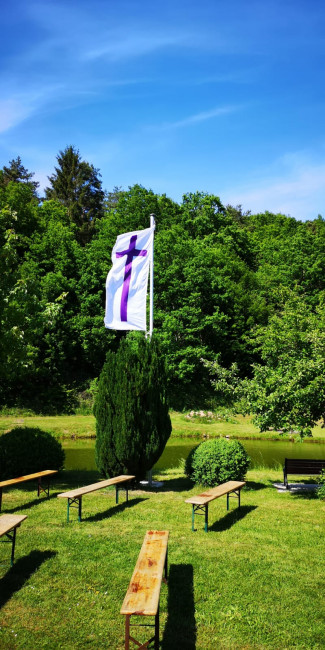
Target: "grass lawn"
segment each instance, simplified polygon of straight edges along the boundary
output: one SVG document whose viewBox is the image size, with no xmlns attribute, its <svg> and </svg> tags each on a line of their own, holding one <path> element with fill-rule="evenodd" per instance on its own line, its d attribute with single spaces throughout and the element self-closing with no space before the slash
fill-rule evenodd
<svg viewBox="0 0 325 650">
<path fill-rule="evenodd" d="M 124 647 L 124 619 L 119 612 L 146 530 L 167 528 L 170 532 L 169 549 L 169 584 L 161 589 L 161 646 L 163 650 L 320 649 L 324 648 L 325 619 L 324 578 L 325 573 L 324 538 L 325 503 L 309 495 L 278 494 L 271 482 L 282 479 L 282 473 L 274 470 L 249 471 L 240 511 L 236 510 L 237 499 L 230 499 L 230 513 L 226 512 L 226 498 L 217 499 L 209 507 L 209 534 L 203 531 L 203 518 L 197 517 L 197 532 L 191 532 L 191 506 L 184 503 L 185 498 L 200 491 L 188 483 L 180 470 L 170 470 L 160 477 L 165 486 L 157 491 L 138 490 L 130 493 L 129 504 L 125 504 L 121 493 L 119 506 L 115 506 L 115 494 L 112 488 L 90 494 L 83 498 L 83 521 L 78 524 L 76 511 L 72 510 L 70 523 L 66 523 L 66 503 L 55 496 L 62 491 L 93 482 L 98 478 L 97 472 L 64 472 L 52 482 L 51 499 L 37 498 L 34 485 L 27 483 L 3 493 L 3 512 L 27 514 L 28 518 L 17 532 L 15 564 L 10 568 L 10 544 L 0 544 L 0 592 L 0 646 L 3 650 L 44 648 L 73 650 L 84 648 L 119 650 Z"/>
<path fill-rule="evenodd" d="M 210 437 L 222 435 L 238 438 L 258 438 L 262 439 L 281 438 L 281 434 L 274 432 L 260 433 L 259 429 L 253 425 L 251 417 L 239 415 L 231 417 L 231 421 L 217 420 L 209 421 L 197 419 L 188 420 L 186 415 L 172 410 L 171 414 L 172 426 L 172 436 L 181 437 L 202 436 L 207 433 Z M 61 438 L 86 438 L 95 437 L 95 419 L 93 415 L 74 415 L 52 416 L 16 415 L 0 415 L 0 435 L 16 426 L 24 426 L 39 427 Z M 313 439 L 325 440 L 325 429 L 319 425 L 313 429 Z"/>
</svg>

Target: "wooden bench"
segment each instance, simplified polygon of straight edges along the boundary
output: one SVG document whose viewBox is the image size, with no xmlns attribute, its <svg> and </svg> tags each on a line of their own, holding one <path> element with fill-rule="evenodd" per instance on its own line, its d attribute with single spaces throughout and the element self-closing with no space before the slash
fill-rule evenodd
<svg viewBox="0 0 325 650">
<path fill-rule="evenodd" d="M 125 622 L 125 650 L 129 650 L 131 640 L 140 648 L 147 648 L 148 644 L 154 641 L 154 646 L 155 650 L 159 650 L 159 605 L 161 584 L 162 580 L 167 583 L 168 541 L 169 531 L 147 531 L 138 558 L 120 613 L 126 617 Z M 131 616 L 155 616 L 154 624 L 146 623 L 141 625 L 155 628 L 154 636 L 144 643 L 141 643 L 130 635 L 130 627 L 138 626 L 135 624 L 131 625 L 130 620 Z"/>
<path fill-rule="evenodd" d="M 12 542 L 11 561 L 11 566 L 13 565 L 14 559 L 15 546 L 16 538 L 16 530 L 27 517 L 27 515 L 16 515 L 6 514 L 0 516 L 0 537 L 5 536 Z"/>
<path fill-rule="evenodd" d="M 49 482 L 51 476 L 58 473 L 58 470 L 43 470 L 45 471 L 38 472 L 31 474 L 12 479 L 6 480 L 0 482 L 0 511 L 1 513 L 2 501 L 2 492 L 4 487 L 6 487 L 24 482 L 35 479 L 37 479 L 38 483 L 38 497 L 41 491 L 45 492 L 49 498 Z M 41 482 L 44 477 L 48 478 L 47 488 L 43 487 Z"/>
<path fill-rule="evenodd" d="M 124 489 L 126 492 L 126 501 L 128 501 L 128 483 L 136 477 L 132 475 L 120 475 L 120 476 L 97 482 L 93 484 L 58 494 L 58 498 L 67 498 L 67 520 L 69 523 L 69 513 L 70 507 L 78 507 L 78 520 L 81 521 L 82 505 L 82 499 L 83 495 L 87 494 L 112 485 L 116 485 L 116 504 L 118 504 L 118 493 L 120 489 Z"/>
<path fill-rule="evenodd" d="M 285 463 L 283 468 L 284 482 L 285 487 L 288 489 L 288 482 L 287 478 L 288 474 L 303 475 L 311 476 L 316 475 L 320 475 L 323 469 L 325 471 L 325 460 L 307 459 L 299 459 L 285 458 Z"/>
<path fill-rule="evenodd" d="M 192 529 L 194 532 L 194 517 L 196 513 L 205 517 L 205 532 L 208 532 L 208 506 L 211 501 L 224 495 L 227 495 L 227 510 L 229 510 L 229 496 L 238 496 L 238 507 L 240 507 L 240 492 L 245 483 L 246 482 L 230 481 L 212 488 L 209 488 L 204 492 L 199 495 L 186 499 L 186 503 L 192 503 Z"/>
</svg>

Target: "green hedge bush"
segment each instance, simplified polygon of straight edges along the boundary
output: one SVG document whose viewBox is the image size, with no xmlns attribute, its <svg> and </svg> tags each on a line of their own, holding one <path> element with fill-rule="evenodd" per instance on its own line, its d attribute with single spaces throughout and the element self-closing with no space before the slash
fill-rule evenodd
<svg viewBox="0 0 325 650">
<path fill-rule="evenodd" d="M 17 427 L 0 437 L 0 480 L 4 480 L 48 469 L 62 469 L 64 462 L 64 452 L 60 443 L 52 435 L 38 428 L 26 427 Z"/>
<path fill-rule="evenodd" d="M 188 477 L 197 484 L 211 487 L 225 482 L 231 480 L 243 480 L 246 472 L 249 466 L 249 458 L 246 451 L 241 443 L 236 440 L 228 440 L 223 438 L 203 442 L 193 449 L 190 453 L 185 464 L 185 471 Z"/>
</svg>

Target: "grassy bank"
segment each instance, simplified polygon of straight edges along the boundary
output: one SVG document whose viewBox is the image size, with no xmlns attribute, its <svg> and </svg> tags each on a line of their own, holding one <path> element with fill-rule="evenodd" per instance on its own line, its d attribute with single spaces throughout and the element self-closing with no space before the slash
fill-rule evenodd
<svg viewBox="0 0 325 650">
<path fill-rule="evenodd" d="M 190 417 L 186 414 L 171 411 L 172 425 L 172 436 L 178 437 L 200 437 L 207 436 L 211 437 L 226 436 L 241 438 L 275 439 L 284 438 L 277 431 L 262 433 L 253 425 L 251 417 L 239 415 L 223 418 L 210 419 L 197 417 Z M 48 416 L 22 415 L 13 415 L 0 415 L 0 435 L 16 426 L 26 426 L 39 427 L 52 433 L 58 438 L 88 438 L 95 437 L 95 417 L 90 415 Z M 318 426 L 313 429 L 313 440 L 325 440 L 325 429 Z"/>
<path fill-rule="evenodd" d="M 247 485 L 242 494 L 242 508 L 237 512 L 235 500 L 231 500 L 231 511 L 227 513 L 225 499 L 219 499 L 210 506 L 208 535 L 203 530 L 203 519 L 198 517 L 197 532 L 191 532 L 191 509 L 183 500 L 199 490 L 192 488 L 179 470 L 170 470 L 160 477 L 165 485 L 158 491 L 131 491 L 129 504 L 115 505 L 113 489 L 90 494 L 84 498 L 83 511 L 84 520 L 79 524 L 73 510 L 71 523 L 67 524 L 65 503 L 55 497 L 61 491 L 92 482 L 99 477 L 93 472 L 63 472 L 53 484 L 50 499 L 37 499 L 34 486 L 23 483 L 23 488 L 7 490 L 3 498 L 3 512 L 28 514 L 28 518 L 18 530 L 15 565 L 9 569 L 10 545 L 0 543 L 0 588 L 0 647 L 5 650 L 43 648 L 48 650 L 86 648 L 118 650 L 123 649 L 124 621 L 119 612 L 146 529 L 168 529 L 170 533 L 169 554 L 169 584 L 161 589 L 161 646 L 163 650 L 267 649 L 290 648 L 319 650 L 324 647 L 325 629 L 324 585 L 325 560 L 323 550 L 325 503 L 306 495 L 278 494 L 271 482 L 282 478 L 280 472 L 269 470 L 248 472 Z"/>
</svg>

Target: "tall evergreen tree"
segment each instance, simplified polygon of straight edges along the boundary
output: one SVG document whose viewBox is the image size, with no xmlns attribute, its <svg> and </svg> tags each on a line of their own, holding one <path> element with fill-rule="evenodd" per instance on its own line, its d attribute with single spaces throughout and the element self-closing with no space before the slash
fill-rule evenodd
<svg viewBox="0 0 325 650">
<path fill-rule="evenodd" d="M 34 173 L 27 170 L 23 165 L 20 156 L 15 159 L 9 161 L 9 167 L 5 166 L 3 168 L 0 172 L 0 187 L 6 187 L 9 182 L 17 182 L 24 183 L 29 186 L 32 191 L 34 196 L 37 197 L 37 190 L 39 186 L 38 182 L 32 180 Z"/>
<path fill-rule="evenodd" d="M 151 469 L 160 456 L 171 433 L 171 424 L 166 396 L 166 374 L 164 361 L 160 354 L 155 340 L 148 341 L 142 336 L 132 334 L 121 340 L 117 353 L 109 352 L 100 377 L 95 409 L 96 425 L 96 460 L 99 470 L 106 476 L 126 473 L 133 474 L 142 479 L 146 472 Z"/>
<path fill-rule="evenodd" d="M 104 202 L 105 194 L 102 187 L 99 170 L 87 162 L 82 160 L 80 156 L 79 151 L 70 145 L 64 151 L 60 151 L 57 157 L 58 165 L 55 169 L 55 173 L 48 177 L 51 186 L 45 189 L 45 194 L 47 199 L 55 199 L 62 203 L 67 209 L 69 217 L 77 226 L 77 238 L 80 243 L 85 244 L 89 242 L 94 232 L 96 220 L 102 218 L 104 214 Z"/>
</svg>

